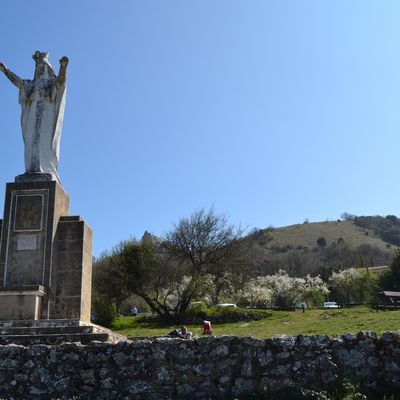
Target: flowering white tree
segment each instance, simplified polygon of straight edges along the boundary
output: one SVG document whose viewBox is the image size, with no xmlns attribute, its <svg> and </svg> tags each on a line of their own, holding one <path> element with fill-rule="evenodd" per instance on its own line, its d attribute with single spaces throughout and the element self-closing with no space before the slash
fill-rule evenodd
<svg viewBox="0 0 400 400">
<path fill-rule="evenodd" d="M 305 300 L 307 296 L 317 293 L 325 296 L 329 291 L 326 285 L 320 277 L 312 277 L 309 275 L 303 278 L 290 277 L 285 270 L 280 270 L 277 274 L 266 276 L 261 276 L 250 280 L 243 289 L 242 294 L 242 298 L 246 300 L 251 305 L 261 305 L 268 306 L 275 305 L 281 307 L 291 307 L 297 302 Z"/>
<path fill-rule="evenodd" d="M 237 297 L 238 301 L 247 303 L 250 307 L 268 307 L 272 305 L 272 290 L 266 285 L 265 281 L 265 277 L 257 277 L 247 281 L 242 288 L 237 294 L 236 299 Z"/>
<path fill-rule="evenodd" d="M 319 275 L 315 277 L 310 277 L 312 276 L 308 275 L 305 277 L 305 281 L 303 289 L 303 300 L 308 297 L 322 297 L 322 301 L 329 292 L 328 286 L 327 285 Z"/>
<path fill-rule="evenodd" d="M 266 277 L 269 284 L 273 292 L 274 304 L 281 307 L 288 307 L 293 306 L 294 303 L 305 300 L 307 296 L 309 296 L 314 293 L 320 293 L 323 295 L 327 294 L 329 291 L 326 285 L 319 276 L 315 277 L 308 275 L 303 278 L 290 277 L 285 270 L 280 270 L 277 274 Z"/>
<path fill-rule="evenodd" d="M 275 306 L 282 307 L 291 307 L 294 303 L 299 302 L 302 298 L 304 279 L 300 278 L 293 278 L 288 276 L 287 272 L 283 270 L 279 270 L 278 274 L 267 276 L 265 277 L 265 281 L 268 286 L 272 291 L 273 295 L 273 302 Z"/>
<path fill-rule="evenodd" d="M 333 289 L 337 291 L 339 295 L 343 296 L 348 304 L 350 303 L 350 300 L 353 294 L 358 290 L 362 276 L 355 268 L 349 268 L 337 273 L 333 272 L 333 273 L 329 279 L 329 282 Z"/>
<path fill-rule="evenodd" d="M 168 287 L 162 288 L 157 291 L 158 298 L 157 298 L 159 302 L 169 309 L 175 311 L 179 309 L 181 300 L 185 292 L 189 290 L 189 285 L 193 284 L 193 280 L 189 276 L 184 276 L 178 281 L 174 281 L 169 283 Z M 199 277 L 196 283 L 196 288 L 198 292 L 198 297 L 203 300 L 207 292 L 207 287 L 212 284 L 211 278 L 208 274 L 203 276 Z"/>
</svg>

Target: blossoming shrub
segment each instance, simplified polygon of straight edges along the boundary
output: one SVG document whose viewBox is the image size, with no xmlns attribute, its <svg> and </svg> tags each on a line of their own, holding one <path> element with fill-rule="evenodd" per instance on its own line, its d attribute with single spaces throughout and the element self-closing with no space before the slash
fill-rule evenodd
<svg viewBox="0 0 400 400">
<path fill-rule="evenodd" d="M 277 274 L 257 277 L 248 281 L 240 294 L 241 300 L 248 305 L 254 307 L 269 307 L 273 306 L 285 308 L 292 308 L 296 303 L 304 301 L 309 298 L 322 299 L 329 291 L 326 285 L 319 276 L 315 277 L 308 275 L 303 278 L 290 277 L 285 270 L 280 270 Z"/>
</svg>

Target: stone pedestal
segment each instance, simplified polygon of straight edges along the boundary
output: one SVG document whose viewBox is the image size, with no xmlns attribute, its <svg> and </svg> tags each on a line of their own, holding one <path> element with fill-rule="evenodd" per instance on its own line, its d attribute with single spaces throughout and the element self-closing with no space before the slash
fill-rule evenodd
<svg viewBox="0 0 400 400">
<path fill-rule="evenodd" d="M 42 306 L 42 299 L 46 294 L 44 287 L 40 286 L 25 286 L 20 288 L 16 287 L 8 290 L 0 289 L 0 314 L 4 320 L 39 320 Z"/>
<path fill-rule="evenodd" d="M 19 319 L 74 319 L 90 321 L 91 286 L 91 246 L 92 236 L 90 228 L 78 217 L 69 217 L 69 198 L 58 182 L 36 177 L 28 180 L 18 179 L 18 182 L 7 184 L 4 210 L 4 218 L 0 223 L 1 238 L 0 243 L 0 302 L 5 305 L 0 307 L 0 320 Z"/>
</svg>

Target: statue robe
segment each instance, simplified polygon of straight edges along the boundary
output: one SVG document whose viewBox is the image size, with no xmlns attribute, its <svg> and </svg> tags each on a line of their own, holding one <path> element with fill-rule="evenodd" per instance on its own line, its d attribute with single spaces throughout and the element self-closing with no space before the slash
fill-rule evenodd
<svg viewBox="0 0 400 400">
<path fill-rule="evenodd" d="M 58 166 L 61 132 L 65 105 L 66 89 L 66 84 L 57 86 L 57 78 L 40 78 L 32 80 L 24 80 L 19 94 L 19 101 L 22 108 L 21 121 L 25 150 L 24 155 L 26 172 L 43 173 L 48 173 L 52 175 L 58 180 Z"/>
</svg>

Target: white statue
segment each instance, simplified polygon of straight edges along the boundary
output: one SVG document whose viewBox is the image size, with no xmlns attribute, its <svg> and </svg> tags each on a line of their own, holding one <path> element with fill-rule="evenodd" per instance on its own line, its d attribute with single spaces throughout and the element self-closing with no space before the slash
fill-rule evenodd
<svg viewBox="0 0 400 400">
<path fill-rule="evenodd" d="M 48 53 L 36 51 L 33 57 L 36 63 L 34 80 L 24 80 L 20 78 L 0 62 L 0 69 L 15 86 L 19 88 L 19 101 L 22 108 L 21 121 L 25 151 L 24 157 L 26 173 L 40 173 L 51 174 L 52 178 L 58 180 L 58 166 L 61 132 L 65 105 L 66 89 L 66 73 L 68 62 L 68 57 L 61 58 L 59 74 L 56 76 L 48 60 Z"/>
</svg>

